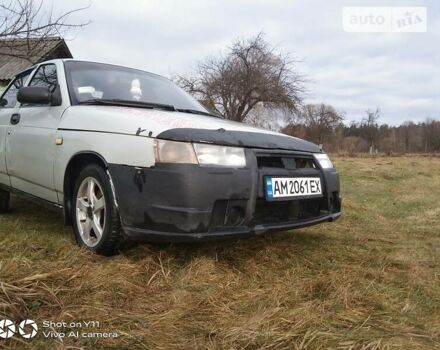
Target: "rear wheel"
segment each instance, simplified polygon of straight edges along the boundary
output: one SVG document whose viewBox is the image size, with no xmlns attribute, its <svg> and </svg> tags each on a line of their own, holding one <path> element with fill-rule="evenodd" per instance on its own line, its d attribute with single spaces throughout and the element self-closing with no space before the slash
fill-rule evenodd
<svg viewBox="0 0 440 350">
<path fill-rule="evenodd" d="M 80 173 L 78 177 L 73 191 L 72 208 L 72 218 L 76 239 L 79 244 L 101 255 L 112 255 L 117 252 L 121 239 L 119 215 L 116 206 L 109 178 L 103 168 L 96 164 L 92 164 L 85 167 Z"/>
<path fill-rule="evenodd" d="M 7 191 L 0 189 L 0 213 L 8 211 L 10 206 L 10 193 Z"/>
</svg>

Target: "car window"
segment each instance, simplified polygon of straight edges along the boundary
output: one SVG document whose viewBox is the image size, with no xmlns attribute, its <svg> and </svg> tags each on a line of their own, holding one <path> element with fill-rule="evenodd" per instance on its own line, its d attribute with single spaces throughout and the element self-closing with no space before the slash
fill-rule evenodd
<svg viewBox="0 0 440 350">
<path fill-rule="evenodd" d="M 32 71 L 28 71 L 15 78 L 13 82 L 9 87 L 3 94 L 1 103 L 4 108 L 14 108 L 17 102 L 17 96 L 18 90 L 22 87 L 23 87 Z"/>
<path fill-rule="evenodd" d="M 39 67 L 37 71 L 30 81 L 29 86 L 48 87 L 52 93 L 55 89 L 58 83 L 56 66 L 53 64 L 47 64 Z"/>
<path fill-rule="evenodd" d="M 73 105 L 96 99 L 117 100 L 131 101 L 171 105 L 176 108 L 185 109 L 191 109 L 206 113 L 206 109 L 191 96 L 167 79 L 150 73 L 128 68 L 110 65 L 88 62 L 68 61 L 65 63 L 66 71 L 66 76 L 71 100 Z"/>
</svg>

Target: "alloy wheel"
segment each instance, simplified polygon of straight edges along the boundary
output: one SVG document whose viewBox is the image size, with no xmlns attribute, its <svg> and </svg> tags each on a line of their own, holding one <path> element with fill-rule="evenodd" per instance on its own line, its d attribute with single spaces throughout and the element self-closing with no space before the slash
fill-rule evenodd
<svg viewBox="0 0 440 350">
<path fill-rule="evenodd" d="M 85 245 L 89 247 L 95 247 L 101 240 L 104 231 L 106 211 L 106 205 L 104 193 L 98 181 L 92 177 L 88 177 L 84 179 L 79 187 L 76 199 L 76 217 L 78 229 L 81 237 Z"/>
</svg>

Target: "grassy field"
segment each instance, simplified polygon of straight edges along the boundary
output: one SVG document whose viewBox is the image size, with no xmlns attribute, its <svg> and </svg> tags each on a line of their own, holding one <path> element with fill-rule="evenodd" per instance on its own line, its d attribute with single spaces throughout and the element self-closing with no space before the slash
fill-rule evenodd
<svg viewBox="0 0 440 350">
<path fill-rule="evenodd" d="M 143 245 L 127 249 L 119 256 L 108 258 L 96 256 L 76 247 L 71 229 L 63 227 L 61 216 L 14 197 L 10 214 L 0 216 L 0 319 L 7 318 L 17 321 L 26 318 L 36 319 L 41 329 L 32 341 L 16 337 L 8 340 L 0 339 L 0 348 L 13 349 L 329 349 L 440 349 L 440 158 L 424 157 L 380 157 L 376 158 L 336 158 L 335 162 L 342 176 L 343 216 L 338 222 L 294 231 L 277 233 L 245 240 L 214 244 L 184 245 Z M 84 328 L 80 332 L 118 332 L 118 338 L 95 339 L 81 338 L 43 338 L 42 320 L 61 321 L 100 320 L 100 327 Z"/>
</svg>

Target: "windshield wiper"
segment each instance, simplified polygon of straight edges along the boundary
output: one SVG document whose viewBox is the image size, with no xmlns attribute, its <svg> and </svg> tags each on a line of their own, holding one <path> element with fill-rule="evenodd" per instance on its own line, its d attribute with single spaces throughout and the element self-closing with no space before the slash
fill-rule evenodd
<svg viewBox="0 0 440 350">
<path fill-rule="evenodd" d="M 177 111 L 185 113 L 201 115 L 209 116 L 223 119 L 223 116 L 215 113 L 206 112 L 198 110 L 192 109 L 177 109 L 172 105 L 156 103 L 150 102 L 136 101 L 117 99 L 92 99 L 84 101 L 78 102 L 78 104 L 83 105 L 103 105 L 124 106 L 145 108 L 155 109 L 153 108 L 161 109 L 169 111 Z"/>
<path fill-rule="evenodd" d="M 118 99 L 92 99 L 89 100 L 78 102 L 78 104 L 83 105 L 101 105 L 122 106 L 135 107 L 144 108 L 155 109 L 153 108 L 161 109 L 169 111 L 176 111 L 175 107 L 172 105 L 148 102 L 138 101 L 134 101 Z"/>
<path fill-rule="evenodd" d="M 224 119 L 223 116 L 222 116 L 218 114 L 207 112 L 202 111 L 193 109 L 183 109 L 177 108 L 176 110 L 180 112 L 192 114 L 202 115 L 214 117 Z"/>
</svg>

